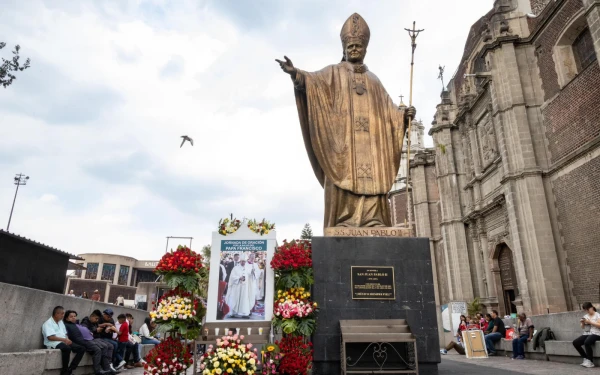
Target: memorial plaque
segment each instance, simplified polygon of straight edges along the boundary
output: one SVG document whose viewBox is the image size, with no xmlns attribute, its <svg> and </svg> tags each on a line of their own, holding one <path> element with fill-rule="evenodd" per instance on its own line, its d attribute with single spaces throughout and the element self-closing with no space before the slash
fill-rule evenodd
<svg viewBox="0 0 600 375">
<path fill-rule="evenodd" d="M 355 299 L 382 300 L 395 300 L 395 288 L 394 267 L 384 266 L 351 266 L 351 276 L 352 298 Z"/>
<path fill-rule="evenodd" d="M 411 237 L 411 233 L 409 229 L 405 228 L 391 227 L 355 227 L 357 228 L 349 227 L 326 227 L 324 230 L 324 236 L 327 237 Z"/>
</svg>

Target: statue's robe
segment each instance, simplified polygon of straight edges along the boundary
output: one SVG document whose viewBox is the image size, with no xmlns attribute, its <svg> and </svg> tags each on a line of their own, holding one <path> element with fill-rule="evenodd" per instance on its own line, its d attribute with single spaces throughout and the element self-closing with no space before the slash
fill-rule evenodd
<svg viewBox="0 0 600 375">
<path fill-rule="evenodd" d="M 248 282 L 249 277 L 247 273 L 247 269 L 241 265 L 233 267 L 229 280 L 227 296 L 227 303 L 231 310 L 231 315 L 245 316 L 249 316 L 252 307 L 250 303 L 250 285 Z M 240 280 L 245 276 L 245 281 Z"/>
<path fill-rule="evenodd" d="M 392 226 L 387 196 L 396 178 L 400 165 L 402 141 L 405 133 L 405 111 L 396 106 L 377 77 L 363 65 L 353 65 L 347 62 L 342 62 L 311 73 L 298 70 L 294 81 L 296 101 L 304 141 L 314 173 L 325 190 L 325 227 L 359 227 Z"/>
</svg>

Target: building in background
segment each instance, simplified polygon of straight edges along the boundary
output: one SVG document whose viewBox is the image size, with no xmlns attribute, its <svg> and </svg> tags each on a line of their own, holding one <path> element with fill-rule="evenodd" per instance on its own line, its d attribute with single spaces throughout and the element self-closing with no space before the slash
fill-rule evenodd
<svg viewBox="0 0 600 375">
<path fill-rule="evenodd" d="M 134 258 L 120 255 L 108 254 L 95 254 L 80 254 L 81 259 L 78 263 L 85 269 L 75 271 L 74 276 L 70 276 L 65 290 L 66 294 L 70 289 L 78 296 L 85 292 L 91 297 L 94 290 L 99 290 L 102 297 L 102 301 L 111 303 L 115 301 L 120 294 L 127 300 L 134 300 L 138 284 L 142 282 L 155 282 L 158 278 L 153 272 L 159 260 L 138 260 Z"/>
<path fill-rule="evenodd" d="M 471 301 L 477 296 L 488 309 L 498 309 L 501 314 L 524 312 L 534 315 L 578 309 L 584 301 L 599 302 L 600 264 L 600 105 L 600 2 L 592 0 L 495 0 L 491 10 L 472 26 L 458 70 L 443 93 L 430 132 L 434 140 L 434 149 L 416 153 L 411 168 L 413 187 L 413 205 L 417 235 L 429 234 L 433 241 L 434 265 L 439 303 L 445 304 L 451 301 Z M 431 194 L 435 189 L 431 183 L 434 178 L 438 187 L 439 205 Z"/>
<path fill-rule="evenodd" d="M 0 229 L 0 282 L 61 294 L 65 286 L 67 270 L 78 267 L 68 260 L 81 260 L 82 258 L 49 246 Z"/>
<path fill-rule="evenodd" d="M 392 225 L 398 227 L 408 227 L 408 220 L 413 221 L 415 217 L 411 214 L 407 218 L 406 179 L 407 157 L 408 139 L 405 133 L 402 149 L 400 169 L 391 190 L 388 195 L 390 202 Z M 422 121 L 414 121 L 411 125 L 411 153 L 410 157 L 412 161 L 416 153 L 425 150 L 424 141 L 424 127 Z M 401 103 L 401 107 L 405 105 Z"/>
</svg>

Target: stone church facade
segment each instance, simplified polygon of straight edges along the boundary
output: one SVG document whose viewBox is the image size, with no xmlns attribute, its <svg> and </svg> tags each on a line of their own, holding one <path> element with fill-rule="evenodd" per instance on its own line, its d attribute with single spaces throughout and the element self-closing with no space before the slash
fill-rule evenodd
<svg viewBox="0 0 600 375">
<path fill-rule="evenodd" d="M 458 70 L 443 93 L 429 134 L 434 138 L 434 148 L 418 150 L 411 163 L 412 201 L 416 235 L 431 238 L 439 305 L 454 301 L 471 301 L 477 296 L 488 309 L 497 309 L 503 314 L 522 312 L 535 315 L 578 309 L 584 301 L 600 302 L 600 146 L 600 66 L 597 57 L 600 53 L 600 0 L 495 0 L 491 11 L 472 26 Z M 390 195 L 393 210 L 395 197 L 393 191 Z"/>
</svg>

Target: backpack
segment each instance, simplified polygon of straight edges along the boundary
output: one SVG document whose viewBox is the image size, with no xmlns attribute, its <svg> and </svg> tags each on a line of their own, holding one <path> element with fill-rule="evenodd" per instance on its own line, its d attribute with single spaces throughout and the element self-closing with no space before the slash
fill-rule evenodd
<svg viewBox="0 0 600 375">
<path fill-rule="evenodd" d="M 533 338 L 533 348 L 534 350 L 540 347 L 545 350 L 545 341 L 552 340 L 556 340 L 556 338 L 553 332 L 550 327 L 545 327 L 538 331 Z"/>
</svg>

